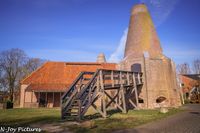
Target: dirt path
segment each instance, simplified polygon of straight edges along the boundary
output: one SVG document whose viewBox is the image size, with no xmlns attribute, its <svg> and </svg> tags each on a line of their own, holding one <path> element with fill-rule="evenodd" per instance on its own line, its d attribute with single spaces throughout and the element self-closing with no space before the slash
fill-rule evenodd
<svg viewBox="0 0 200 133">
<path fill-rule="evenodd" d="M 31 124 L 31 127 L 40 127 L 42 130 L 43 131 L 50 133 L 72 133 L 67 127 L 67 126 L 79 124 L 76 122 L 61 122 L 59 123 L 41 123 Z"/>
</svg>

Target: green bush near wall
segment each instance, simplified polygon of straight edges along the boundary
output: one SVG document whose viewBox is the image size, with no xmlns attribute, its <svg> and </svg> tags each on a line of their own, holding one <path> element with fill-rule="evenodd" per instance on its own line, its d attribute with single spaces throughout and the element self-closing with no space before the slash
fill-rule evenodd
<svg viewBox="0 0 200 133">
<path fill-rule="evenodd" d="M 13 107 L 13 102 L 12 102 L 9 100 L 5 102 L 1 102 L 0 104 L 1 104 L 0 108 L 3 109 L 12 109 Z"/>
</svg>

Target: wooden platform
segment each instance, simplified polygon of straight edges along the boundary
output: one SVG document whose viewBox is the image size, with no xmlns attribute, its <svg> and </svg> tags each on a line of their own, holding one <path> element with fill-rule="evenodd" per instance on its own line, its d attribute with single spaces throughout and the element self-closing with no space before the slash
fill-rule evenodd
<svg viewBox="0 0 200 133">
<path fill-rule="evenodd" d="M 66 93 L 62 96 L 61 101 L 61 113 L 62 119 L 69 119 L 74 118 L 78 120 L 80 120 L 84 115 L 90 106 L 91 106 L 97 111 L 104 117 L 107 117 L 107 110 L 110 105 L 114 106 L 121 110 L 123 113 L 127 113 L 127 108 L 129 103 L 130 104 L 135 108 L 137 108 L 138 102 L 138 96 L 137 87 L 143 84 L 142 81 L 142 73 L 136 73 L 128 71 L 125 71 L 109 70 L 100 69 L 95 72 L 82 72 L 73 83 Z M 100 101 L 100 105 L 96 105 L 95 103 L 96 101 Z"/>
</svg>

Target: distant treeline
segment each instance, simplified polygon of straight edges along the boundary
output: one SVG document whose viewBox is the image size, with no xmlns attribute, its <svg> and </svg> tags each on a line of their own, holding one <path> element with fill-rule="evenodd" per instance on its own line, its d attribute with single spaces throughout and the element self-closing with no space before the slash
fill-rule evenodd
<svg viewBox="0 0 200 133">
<path fill-rule="evenodd" d="M 200 59 L 197 59 L 192 62 L 192 66 L 191 66 L 186 62 L 182 64 L 178 64 L 177 67 L 177 73 L 180 74 L 200 74 Z"/>
</svg>

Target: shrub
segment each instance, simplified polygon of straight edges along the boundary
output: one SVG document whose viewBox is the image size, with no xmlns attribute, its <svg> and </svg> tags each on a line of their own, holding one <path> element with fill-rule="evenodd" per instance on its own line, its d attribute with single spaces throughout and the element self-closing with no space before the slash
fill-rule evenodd
<svg viewBox="0 0 200 133">
<path fill-rule="evenodd" d="M 6 109 L 10 109 L 13 108 L 13 102 L 9 100 L 6 102 Z"/>
</svg>

